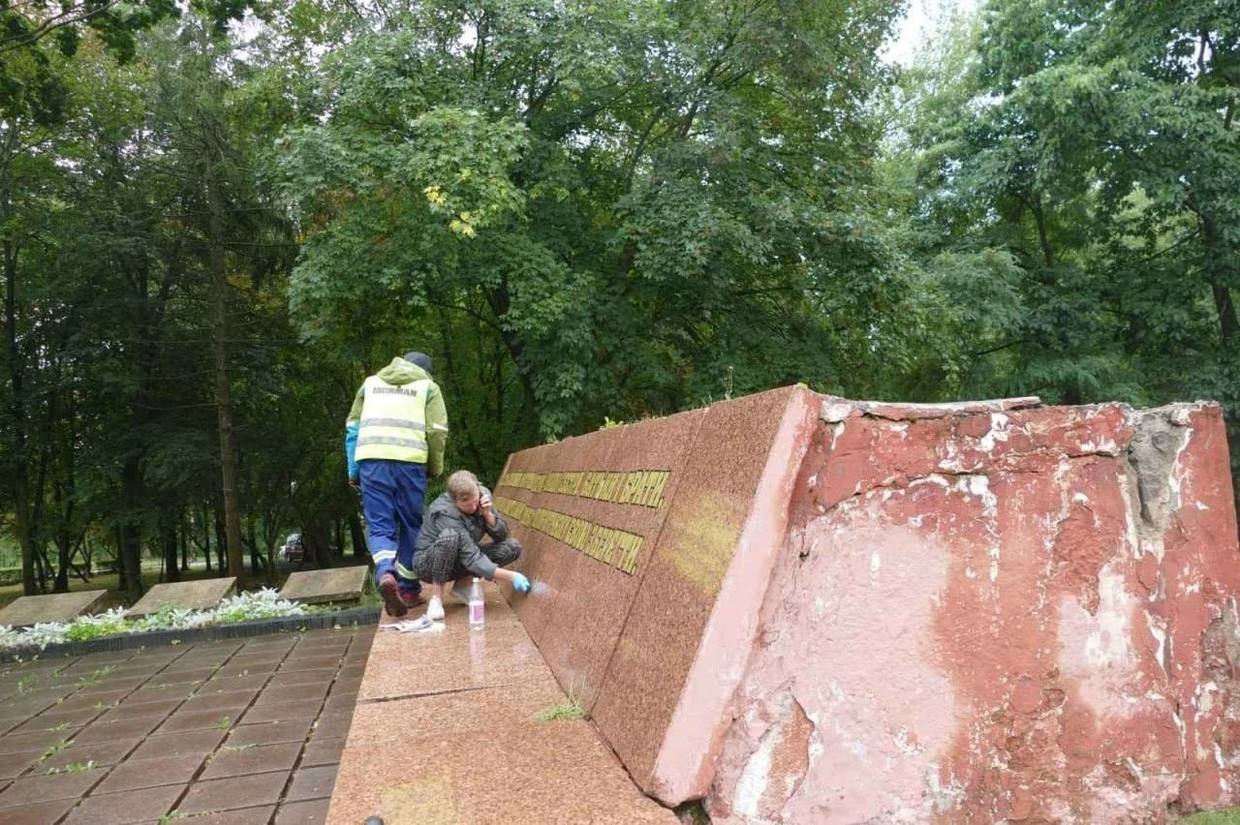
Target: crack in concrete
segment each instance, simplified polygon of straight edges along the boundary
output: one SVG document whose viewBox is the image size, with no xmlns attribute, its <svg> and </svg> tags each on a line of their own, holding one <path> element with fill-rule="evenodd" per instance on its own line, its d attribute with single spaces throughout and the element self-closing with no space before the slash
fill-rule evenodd
<svg viewBox="0 0 1240 825">
<path fill-rule="evenodd" d="M 480 691 L 491 689 L 499 689 L 511 687 L 510 683 L 503 684 L 465 687 L 442 690 L 419 692 L 358 700 L 358 704 L 377 704 L 407 699 L 428 697 Z"/>
</svg>

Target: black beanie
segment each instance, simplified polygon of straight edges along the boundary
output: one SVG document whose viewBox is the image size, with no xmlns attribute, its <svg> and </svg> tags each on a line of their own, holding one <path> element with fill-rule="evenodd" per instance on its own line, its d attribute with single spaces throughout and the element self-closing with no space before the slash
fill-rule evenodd
<svg viewBox="0 0 1240 825">
<path fill-rule="evenodd" d="M 428 373 L 431 373 L 432 361 L 430 357 L 424 353 L 417 351 L 409 351 L 403 357 L 403 359 L 418 366 Z"/>
</svg>

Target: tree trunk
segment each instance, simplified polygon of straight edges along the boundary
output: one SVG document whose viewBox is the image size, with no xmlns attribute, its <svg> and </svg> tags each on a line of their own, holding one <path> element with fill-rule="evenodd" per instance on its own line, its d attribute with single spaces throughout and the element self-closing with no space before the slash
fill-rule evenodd
<svg viewBox="0 0 1240 825">
<path fill-rule="evenodd" d="M 264 569 L 263 561 L 260 551 L 253 516 L 247 520 L 247 528 L 246 543 L 250 552 L 251 564 L 251 572 L 257 577 Z"/>
<path fill-rule="evenodd" d="M 210 509 L 204 506 L 202 519 L 204 540 L 203 549 L 205 568 L 208 573 L 212 572 L 212 555 L 211 538 L 213 527 L 213 521 L 210 517 Z"/>
<path fill-rule="evenodd" d="M 179 521 L 180 553 L 180 569 L 183 573 L 189 570 L 189 525 L 184 513 L 182 512 Z"/>
<path fill-rule="evenodd" d="M 237 576 L 242 570 L 243 551 L 238 496 L 238 449 L 232 414 L 230 381 L 228 370 L 226 337 L 227 329 L 227 293 L 226 262 L 224 246 L 223 209 L 214 175 L 214 164 L 209 158 L 206 169 L 206 186 L 210 217 L 210 267 L 213 301 L 212 348 L 215 374 L 217 423 L 218 427 L 226 545 L 229 573 Z"/>
<path fill-rule="evenodd" d="M 161 539 L 166 581 L 171 582 L 177 582 L 181 580 L 178 562 L 179 551 L 177 531 L 174 519 L 170 514 L 165 514 L 161 520 Z"/>
<path fill-rule="evenodd" d="M 327 569 L 333 567 L 332 556 L 330 546 L 330 531 L 320 516 L 314 515 L 305 524 L 303 534 L 303 541 L 308 555 L 312 557 L 316 566 L 321 569 Z"/>
<path fill-rule="evenodd" d="M 12 396 L 10 407 L 10 424 L 12 428 L 15 525 L 21 551 L 22 581 L 25 595 L 37 594 L 35 574 L 34 551 L 31 532 L 29 501 L 29 483 L 26 455 L 27 439 L 23 390 L 23 374 L 17 335 L 16 302 L 17 250 L 11 241 L 5 240 L 2 245 L 5 276 L 5 317 L 9 374 Z"/>
<path fill-rule="evenodd" d="M 141 546 L 140 527 L 134 515 L 138 510 L 141 503 L 141 471 L 140 460 L 137 455 L 126 456 L 122 470 L 121 486 L 122 520 L 120 531 L 121 541 L 119 551 L 120 583 L 131 603 L 136 602 L 144 592 L 141 569 Z"/>
<path fill-rule="evenodd" d="M 355 511 L 348 516 L 352 547 L 352 554 L 355 559 L 364 559 L 369 560 L 370 557 L 365 537 L 365 532 L 362 526 L 360 517 Z"/>
<path fill-rule="evenodd" d="M 235 575 L 235 568 L 229 568 L 228 560 L 225 549 L 224 522 L 222 508 L 217 501 L 213 512 L 216 541 L 216 556 L 219 575 Z"/>
</svg>

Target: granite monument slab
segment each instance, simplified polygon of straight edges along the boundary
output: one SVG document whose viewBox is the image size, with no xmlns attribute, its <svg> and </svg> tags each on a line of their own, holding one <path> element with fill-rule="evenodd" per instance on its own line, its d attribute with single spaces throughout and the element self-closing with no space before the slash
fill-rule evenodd
<svg viewBox="0 0 1240 825">
<path fill-rule="evenodd" d="M 107 590 L 92 590 L 55 594 L 20 597 L 0 611 L 0 624 L 15 627 L 26 626 L 47 622 L 68 622 L 79 616 L 96 611 L 107 596 Z"/>
<path fill-rule="evenodd" d="M 356 566 L 321 570 L 299 571 L 291 573 L 280 592 L 282 598 L 307 604 L 360 600 L 369 570 L 366 565 Z"/>
<path fill-rule="evenodd" d="M 126 617 L 137 618 L 152 614 L 166 605 L 182 609 L 204 610 L 215 607 L 220 601 L 234 592 L 236 585 L 236 577 L 221 578 L 156 584 L 134 605 L 126 611 Z"/>
</svg>

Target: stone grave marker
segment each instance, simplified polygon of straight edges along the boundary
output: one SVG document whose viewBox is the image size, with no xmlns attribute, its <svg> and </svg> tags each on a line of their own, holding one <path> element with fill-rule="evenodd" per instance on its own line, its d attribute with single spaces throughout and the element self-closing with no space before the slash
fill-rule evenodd
<svg viewBox="0 0 1240 825">
<path fill-rule="evenodd" d="M 66 593 L 20 597 L 0 611 L 0 625 L 18 627 L 47 622 L 67 622 L 79 616 L 96 610 L 106 595 L 107 590 L 92 590 Z"/>
<path fill-rule="evenodd" d="M 369 569 L 366 565 L 349 567 L 319 570 L 293 572 L 288 578 L 280 592 L 282 598 L 309 604 L 332 602 L 351 601 L 360 599 Z"/>
<path fill-rule="evenodd" d="M 155 585 L 132 607 L 126 613 L 126 617 L 138 618 L 157 612 L 164 604 L 183 609 L 203 610 L 214 607 L 224 598 L 235 592 L 236 577 L 229 577 L 172 583 L 164 583 Z"/>
</svg>

